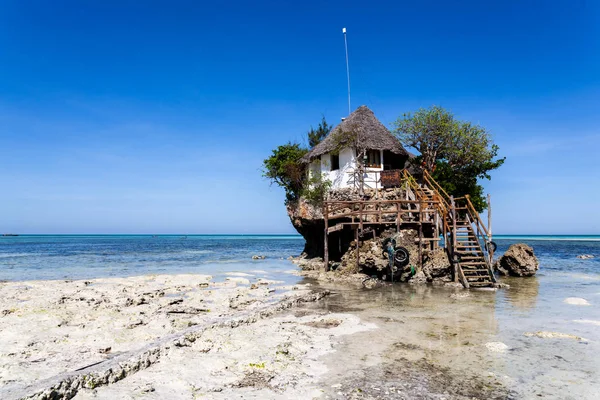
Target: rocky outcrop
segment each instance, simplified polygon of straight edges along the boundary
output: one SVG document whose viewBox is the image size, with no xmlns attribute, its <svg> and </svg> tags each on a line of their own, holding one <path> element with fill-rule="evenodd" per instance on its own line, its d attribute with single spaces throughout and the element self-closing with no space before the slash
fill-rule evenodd
<svg viewBox="0 0 600 400">
<path fill-rule="evenodd" d="M 354 242 L 344 255 L 336 272 L 340 274 L 350 275 L 359 273 L 395 281 L 418 283 L 425 283 L 430 282 L 443 283 L 451 281 L 452 269 L 450 262 L 444 249 L 440 249 L 433 251 L 421 251 L 422 267 L 419 259 L 418 232 L 413 229 L 405 229 L 397 233 L 393 231 L 383 232 L 380 238 L 361 241 L 359 252 L 358 267 L 356 261 L 356 251 Z M 394 266 L 393 277 L 390 270 L 388 255 L 383 246 L 384 241 L 389 238 L 395 240 L 396 248 L 403 247 L 408 251 L 409 259 L 407 264 L 400 267 Z"/>
<path fill-rule="evenodd" d="M 303 253 L 309 258 L 320 257 L 324 257 L 324 221 L 321 207 L 310 202 L 301 197 L 298 201 L 288 203 L 286 207 L 288 215 L 292 224 L 299 234 L 303 236 L 305 240 L 305 247 Z M 330 191 L 327 198 L 331 201 L 344 201 L 367 200 L 374 199 L 376 195 L 378 199 L 387 200 L 405 199 L 406 195 L 405 191 L 397 188 L 391 188 L 380 190 L 376 193 L 374 189 L 366 189 L 363 195 L 349 188 Z M 344 230 L 336 233 L 338 242 L 336 246 L 330 245 L 330 259 L 335 259 L 339 260 L 349 247 L 354 238 L 352 230 Z M 351 222 L 348 220 L 340 219 L 336 219 L 334 223 Z M 341 213 L 348 211 L 348 209 L 337 211 Z M 389 207 L 394 208 L 391 204 Z"/>
<path fill-rule="evenodd" d="M 359 253 L 356 252 L 355 231 L 351 229 L 344 229 L 334 232 L 329 238 L 329 268 L 334 269 L 336 275 L 347 277 L 356 274 L 364 274 L 369 277 L 406 282 L 439 282 L 443 283 L 451 281 L 452 269 L 446 253 L 443 249 L 432 251 L 419 251 L 418 232 L 415 228 L 417 224 L 412 224 L 397 232 L 395 228 L 385 231 L 382 226 L 370 227 L 361 232 Z M 305 271 L 324 271 L 323 259 L 324 253 L 324 228 L 323 209 L 301 198 L 296 202 L 287 204 L 288 215 L 294 227 L 304 238 L 306 242 L 302 257 L 294 261 Z M 332 190 L 328 195 L 329 201 L 352 201 L 377 199 L 382 200 L 393 200 L 406 199 L 407 192 L 400 188 L 390 188 L 377 191 L 367 189 L 362 195 L 351 189 Z M 394 266 L 393 271 L 389 268 L 389 257 L 383 246 L 384 239 L 394 239 L 397 248 L 402 247 L 408 251 L 409 262 L 401 266 Z M 334 213 L 334 219 L 330 219 L 330 226 L 344 222 L 353 222 L 348 219 L 336 218 Z M 395 215 L 388 215 L 383 218 L 390 218 L 390 225 L 395 226 Z M 374 214 L 366 215 L 364 221 L 367 222 L 378 217 Z M 395 204 L 382 205 L 384 210 L 388 207 L 394 211 Z M 349 208 L 335 211 L 340 214 L 348 213 Z M 433 235 L 431 231 L 422 233 L 425 237 Z"/>
<path fill-rule="evenodd" d="M 495 264 L 495 268 L 500 274 L 505 275 L 524 277 L 525 276 L 531 276 L 535 275 L 539 268 L 539 262 L 532 248 L 526 244 L 518 243 L 510 246 L 503 256 L 499 258 Z"/>
<path fill-rule="evenodd" d="M 374 240 L 372 239 L 361 242 L 359 253 L 358 267 L 357 269 L 355 242 L 351 243 L 351 247 L 342 257 L 339 272 L 347 275 L 361 272 L 366 273 L 369 275 L 381 275 L 388 267 L 388 260 L 380 240 Z"/>
<path fill-rule="evenodd" d="M 425 255 L 423 265 L 423 273 L 429 282 L 452 282 L 452 273 L 453 269 L 447 254 L 443 247 L 434 251 L 429 252 Z"/>
</svg>

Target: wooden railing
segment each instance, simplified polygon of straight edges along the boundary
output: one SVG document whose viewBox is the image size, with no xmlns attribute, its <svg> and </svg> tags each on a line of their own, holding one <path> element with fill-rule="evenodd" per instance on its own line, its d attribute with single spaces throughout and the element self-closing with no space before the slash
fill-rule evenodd
<svg viewBox="0 0 600 400">
<path fill-rule="evenodd" d="M 450 203 L 450 196 L 433 178 L 426 169 L 423 174 L 424 181 L 428 187 L 434 191 L 440 198 L 440 200 L 446 209 L 448 210 Z"/>
<path fill-rule="evenodd" d="M 429 201 L 433 200 L 437 211 L 439 220 L 437 222 L 438 227 L 442 232 L 445 243 L 447 240 L 447 233 L 450 232 L 450 222 L 448 221 L 450 206 L 449 202 L 450 198 L 446 200 L 437 190 L 434 185 L 438 186 L 440 186 L 427 174 L 433 184 L 427 188 L 432 189 L 431 198 L 417 182 L 413 176 L 406 170 L 403 170 L 403 179 L 409 189 L 413 190 L 418 199 Z M 445 191 L 443 193 L 447 195 Z"/>
<path fill-rule="evenodd" d="M 436 202 L 417 199 L 418 200 L 369 200 L 347 201 L 328 201 L 324 202 L 324 214 L 329 222 L 338 219 L 350 219 L 350 224 L 358 224 L 362 226 L 364 224 L 383 224 L 409 222 L 433 222 L 432 219 L 437 211 L 435 207 Z"/>
</svg>

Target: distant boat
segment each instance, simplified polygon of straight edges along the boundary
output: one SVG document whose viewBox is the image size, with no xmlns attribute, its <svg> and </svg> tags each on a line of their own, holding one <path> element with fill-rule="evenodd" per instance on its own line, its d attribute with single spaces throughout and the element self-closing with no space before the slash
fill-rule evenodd
<svg viewBox="0 0 600 400">
<path fill-rule="evenodd" d="M 19 236 L 18 234 L 6 233 L 4 234 L 2 234 L 2 236 L 6 237 L 10 237 L 8 236 L 14 237 Z"/>
</svg>

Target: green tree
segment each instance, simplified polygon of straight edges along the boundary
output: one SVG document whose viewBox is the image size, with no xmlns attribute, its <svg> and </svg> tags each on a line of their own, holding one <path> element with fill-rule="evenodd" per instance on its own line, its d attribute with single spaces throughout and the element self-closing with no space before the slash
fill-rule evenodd
<svg viewBox="0 0 600 400">
<path fill-rule="evenodd" d="M 457 120 L 452 113 L 438 106 L 434 106 L 428 109 L 420 109 L 413 114 L 405 114 L 394 123 L 395 127 L 394 132 L 404 146 L 416 149 L 420 154 L 415 160 L 417 164 L 428 171 L 449 194 L 457 196 L 470 195 L 474 206 L 479 211 L 485 210 L 486 204 L 482 186 L 478 183 L 479 179 L 491 179 L 490 172 L 500 167 L 504 162 L 506 158 L 498 158 L 498 146 L 494 144 L 491 135 L 484 127 L 467 122 Z"/>
<path fill-rule="evenodd" d="M 273 183 L 277 184 L 285 190 L 286 198 L 286 203 L 297 200 L 300 196 L 302 192 L 306 178 L 306 165 L 299 161 L 308 151 L 297 143 L 290 142 L 272 151 L 272 155 L 263 161 L 263 176 L 267 178 Z"/>
<path fill-rule="evenodd" d="M 308 137 L 308 144 L 311 149 L 315 147 L 319 143 L 331 132 L 332 126 L 328 124 L 324 116 L 323 117 L 316 130 L 311 126 L 310 130 L 307 135 Z"/>
</svg>

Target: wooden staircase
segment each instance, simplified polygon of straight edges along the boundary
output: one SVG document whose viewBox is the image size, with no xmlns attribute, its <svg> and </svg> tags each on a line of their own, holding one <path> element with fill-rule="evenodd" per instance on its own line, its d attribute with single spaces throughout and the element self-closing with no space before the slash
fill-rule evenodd
<svg viewBox="0 0 600 400">
<path fill-rule="evenodd" d="M 491 261 L 493 256 L 481 243 L 487 243 L 491 241 L 491 234 L 488 228 L 483 224 L 468 195 L 461 198 L 455 198 L 448 195 L 426 170 L 424 174 L 423 184 L 419 184 L 406 170 L 404 176 L 407 186 L 417 198 L 425 202 L 431 202 L 435 204 L 438 213 L 441 217 L 439 223 L 439 228 L 443 235 L 450 260 L 455 269 L 455 278 L 459 279 L 465 288 L 495 287 L 496 281 L 492 268 Z"/>
<path fill-rule="evenodd" d="M 487 254 L 484 252 L 479 239 L 468 216 L 464 218 L 457 218 L 456 225 L 456 230 L 451 230 L 451 236 L 453 236 L 454 244 L 453 261 L 456 265 L 459 276 L 463 284 L 466 288 L 473 287 L 494 287 L 495 280 Z"/>
</svg>

